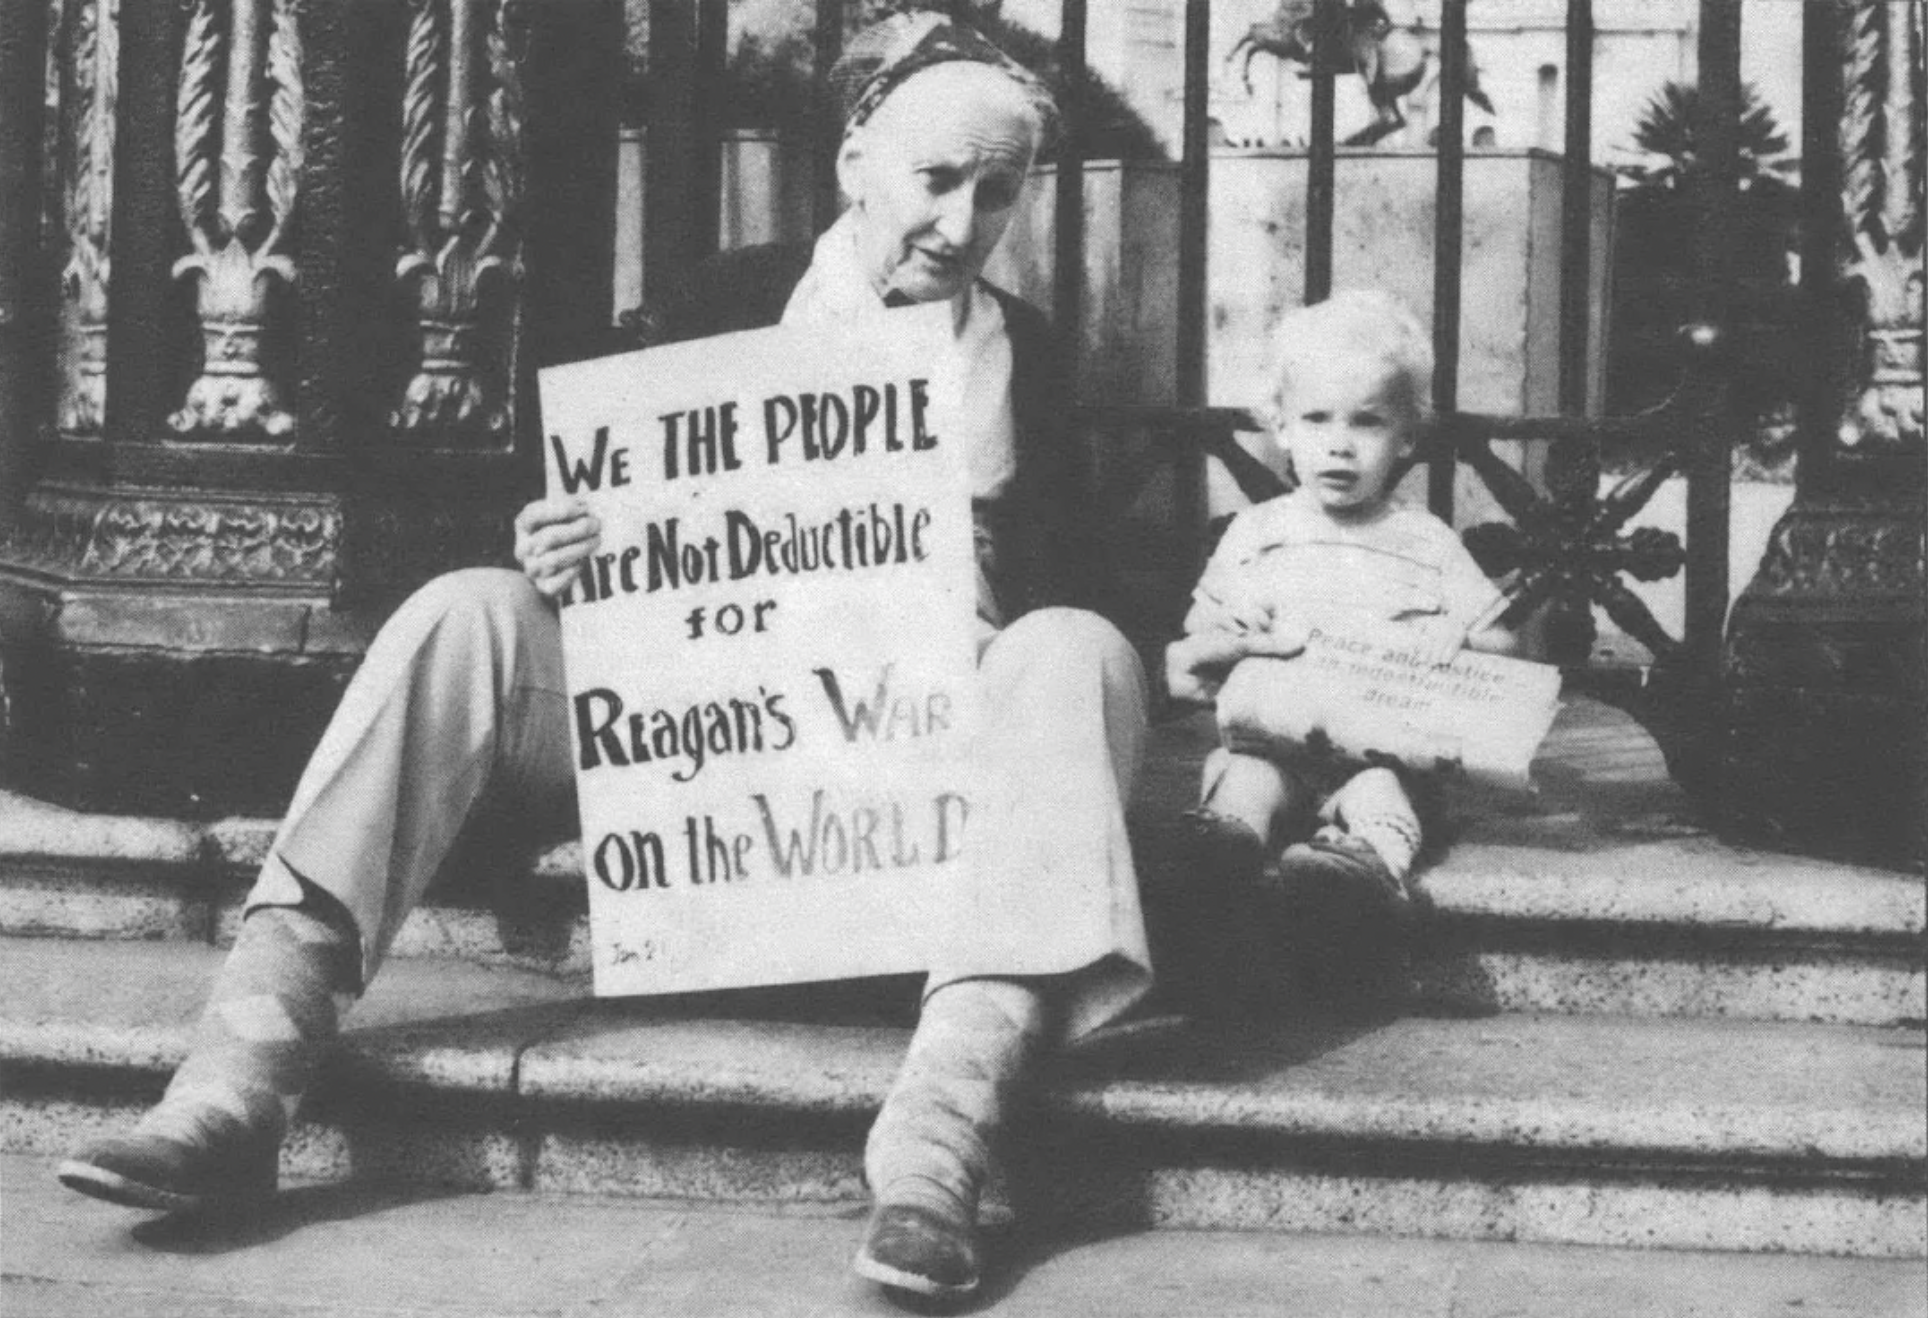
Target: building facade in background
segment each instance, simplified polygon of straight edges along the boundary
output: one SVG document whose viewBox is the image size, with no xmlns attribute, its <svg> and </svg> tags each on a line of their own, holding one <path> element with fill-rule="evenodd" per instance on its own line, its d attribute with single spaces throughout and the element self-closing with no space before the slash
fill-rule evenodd
<svg viewBox="0 0 1928 1318">
<path fill-rule="evenodd" d="M 1565 0 L 1479 0 L 1468 7 L 1469 33 L 1483 88 L 1495 106 L 1492 114 L 1467 106 L 1468 137 L 1492 147 L 1560 149 L 1564 133 Z M 1594 6 L 1593 157 L 1609 164 L 1629 158 L 1634 126 L 1646 104 L 1666 81 L 1694 82 L 1698 33 L 1696 0 L 1614 0 Z M 1122 90 L 1175 156 L 1182 116 L 1182 46 L 1185 0 L 1126 0 L 1089 7 L 1088 56 L 1093 68 Z M 1238 67 L 1224 62 L 1244 32 L 1276 11 L 1276 0 L 1220 0 L 1212 6 L 1213 85 L 1210 106 L 1225 142 L 1236 146 L 1287 147 L 1303 144 L 1309 133 L 1309 90 L 1301 69 L 1262 55 L 1251 63 L 1252 90 L 1245 88 Z M 1754 85 L 1792 140 L 1800 140 L 1801 0 L 1739 0 L 1742 6 L 1742 76 Z M 1414 149 L 1425 145 L 1436 121 L 1436 82 L 1430 77 L 1409 104 L 1409 127 L 1383 145 Z M 1368 123 L 1370 108 L 1358 79 L 1342 79 L 1336 92 L 1336 116 L 1340 138 Z M 1403 26 L 1420 28 L 1423 41 L 1437 40 L 1439 0 L 1392 0 L 1387 7 Z M 1058 0 L 1003 0 L 1003 14 L 1049 35 L 1056 33 Z"/>
</svg>

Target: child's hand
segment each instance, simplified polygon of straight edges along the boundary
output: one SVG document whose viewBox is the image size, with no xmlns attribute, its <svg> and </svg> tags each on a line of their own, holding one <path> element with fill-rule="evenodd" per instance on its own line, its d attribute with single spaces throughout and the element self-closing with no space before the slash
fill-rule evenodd
<svg viewBox="0 0 1928 1318">
<path fill-rule="evenodd" d="M 1180 641 L 1168 646 L 1166 654 L 1166 684 L 1168 693 L 1174 700 L 1191 703 L 1208 704 L 1214 699 L 1225 675 L 1222 670 L 1212 670 L 1194 662 L 1185 649 L 1186 642 Z"/>
<path fill-rule="evenodd" d="M 1210 703 L 1231 667 L 1242 654 L 1243 638 L 1229 631 L 1202 631 L 1184 637 L 1168 646 L 1166 653 L 1166 688 L 1175 700 Z"/>
<path fill-rule="evenodd" d="M 1518 656 L 1522 646 L 1521 638 L 1516 631 L 1496 623 L 1490 623 L 1483 626 L 1476 626 L 1470 630 L 1465 642 L 1466 649 L 1483 653 L 1507 656 Z"/>
<path fill-rule="evenodd" d="M 1184 622 L 1186 633 L 1191 634 L 1213 631 L 1243 636 L 1267 631 L 1273 620 L 1273 611 L 1270 605 L 1258 600 L 1232 593 L 1222 594 L 1206 590 L 1202 585 Z"/>
<path fill-rule="evenodd" d="M 1263 635 L 1255 639 L 1255 645 L 1248 653 L 1283 658 L 1290 658 L 1302 653 L 1309 643 L 1311 628 L 1298 618 L 1283 614 L 1275 614 Z"/>
<path fill-rule="evenodd" d="M 1304 650 L 1304 641 L 1265 633 L 1237 634 L 1227 631 L 1202 631 L 1185 637 L 1169 646 L 1166 653 L 1167 690 L 1176 699 L 1208 703 L 1214 699 L 1233 666 L 1245 658 L 1258 656 L 1289 658 Z"/>
<path fill-rule="evenodd" d="M 1415 621 L 1413 648 L 1421 664 L 1433 667 L 1445 667 L 1451 664 L 1465 646 L 1467 635 L 1466 623 L 1449 615 L 1439 614 Z"/>
</svg>

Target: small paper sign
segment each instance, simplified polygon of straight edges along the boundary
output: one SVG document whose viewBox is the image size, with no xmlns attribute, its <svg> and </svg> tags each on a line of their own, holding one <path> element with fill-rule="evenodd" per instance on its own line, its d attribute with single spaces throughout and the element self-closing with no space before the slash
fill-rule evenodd
<svg viewBox="0 0 1928 1318">
<path fill-rule="evenodd" d="M 1236 665 L 1217 696 L 1217 719 L 1227 746 L 1256 753 L 1290 754 L 1323 741 L 1344 757 L 1363 760 L 1370 752 L 1394 756 L 1415 769 L 1455 766 L 1476 782 L 1510 788 L 1526 788 L 1530 763 L 1559 709 L 1560 670 L 1556 666 L 1466 651 L 1442 668 L 1421 661 L 1400 629 L 1311 630 L 1305 652 L 1292 658 L 1248 657 Z"/>
<path fill-rule="evenodd" d="M 582 496 L 602 523 L 601 541 L 561 613 L 598 995 L 678 992 L 917 971 L 927 968 L 929 911 L 945 904 L 936 887 L 958 881 L 970 811 L 967 753 L 974 725 L 975 552 L 965 457 L 933 424 L 928 376 L 945 307 L 896 311 L 868 331 L 765 329 L 544 370 L 540 374 L 549 491 Z"/>
</svg>

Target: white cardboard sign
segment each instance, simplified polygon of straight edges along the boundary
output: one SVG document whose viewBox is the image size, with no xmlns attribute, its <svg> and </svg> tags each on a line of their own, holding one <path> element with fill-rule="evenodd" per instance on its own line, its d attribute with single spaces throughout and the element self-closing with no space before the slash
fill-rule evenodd
<svg viewBox="0 0 1928 1318">
<path fill-rule="evenodd" d="M 1558 710 L 1561 673 L 1555 666 L 1463 650 L 1448 667 L 1436 667 L 1418 660 L 1399 628 L 1362 628 L 1312 630 L 1304 653 L 1291 658 L 1247 658 L 1236 665 L 1217 696 L 1218 722 L 1228 746 L 1260 753 L 1292 751 L 1320 734 L 1340 754 L 1362 759 L 1369 751 L 1394 755 L 1415 769 L 1455 766 L 1478 784 L 1522 789 L 1528 785 L 1529 767 Z"/>
<path fill-rule="evenodd" d="M 561 610 L 598 996 L 677 992 L 917 971 L 927 968 L 930 913 L 946 904 L 939 886 L 961 881 L 971 798 L 966 771 L 974 721 L 975 555 L 965 456 L 934 429 L 928 394 L 942 307 L 897 311 L 865 331 L 756 330 L 541 371 L 548 490 L 583 496 L 602 523 L 601 543 Z"/>
</svg>

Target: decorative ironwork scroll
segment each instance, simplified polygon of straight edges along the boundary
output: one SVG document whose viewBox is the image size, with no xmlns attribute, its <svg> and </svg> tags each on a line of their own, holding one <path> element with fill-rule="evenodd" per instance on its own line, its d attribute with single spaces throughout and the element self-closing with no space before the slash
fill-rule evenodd
<svg viewBox="0 0 1928 1318">
<path fill-rule="evenodd" d="M 494 441 L 507 432 L 514 294 L 521 283 L 520 212 L 524 188 L 522 60 L 523 40 L 514 0 L 415 0 L 407 42 L 400 183 L 409 246 L 399 258 L 395 278 L 412 297 L 422 359 L 390 417 L 394 430 L 409 440 L 456 446 Z"/>
<path fill-rule="evenodd" d="M 1853 248 L 1843 274 L 1865 291 L 1866 311 L 1861 385 L 1838 429 L 1837 440 L 1847 450 L 1921 449 L 1923 441 L 1923 192 L 1928 135 L 1923 124 L 1924 39 L 1922 9 L 1914 0 L 1860 5 L 1848 11 L 1847 69 L 1841 138 L 1846 219 Z"/>
<path fill-rule="evenodd" d="M 175 277 L 195 275 L 204 346 L 203 368 L 169 423 L 178 434 L 218 438 L 283 438 L 295 426 L 265 352 L 275 287 L 294 285 L 297 271 L 287 252 L 302 168 L 305 102 L 296 0 L 193 0 L 182 53 L 175 133 L 178 204 L 193 250 L 174 265 Z"/>
<path fill-rule="evenodd" d="M 57 28 L 53 54 L 59 86 L 60 120 L 54 143 L 64 174 L 62 229 L 68 256 L 61 272 L 61 391 L 58 410 L 58 427 L 68 434 L 99 434 L 106 392 L 106 332 L 116 101 L 118 86 L 118 0 L 77 0 Z"/>
<path fill-rule="evenodd" d="M 1461 442 L 1458 456 L 1472 466 L 1515 523 L 1486 523 L 1467 529 L 1464 540 L 1484 571 L 1495 576 L 1517 572 L 1503 620 L 1509 627 L 1521 625 L 1543 601 L 1555 600 L 1570 606 L 1548 616 L 1547 652 L 1557 663 L 1585 664 L 1595 639 L 1590 605 L 1598 604 L 1616 624 L 1662 661 L 1678 657 L 1680 642 L 1669 635 L 1644 602 L 1620 580 L 1623 573 L 1647 583 L 1675 576 L 1686 562 L 1683 546 L 1674 532 L 1643 526 L 1623 535 L 1624 528 L 1682 463 L 1679 449 L 1671 450 L 1652 466 L 1624 477 L 1605 495 L 1597 493 L 1600 469 L 1596 453 L 1589 447 L 1554 476 L 1548 496 L 1542 498 L 1522 475 L 1495 454 L 1483 437 Z"/>
</svg>

